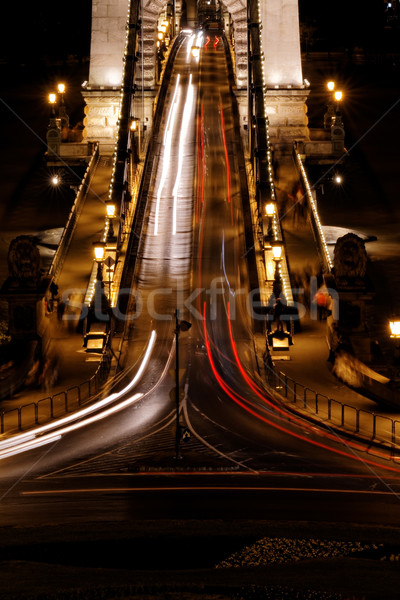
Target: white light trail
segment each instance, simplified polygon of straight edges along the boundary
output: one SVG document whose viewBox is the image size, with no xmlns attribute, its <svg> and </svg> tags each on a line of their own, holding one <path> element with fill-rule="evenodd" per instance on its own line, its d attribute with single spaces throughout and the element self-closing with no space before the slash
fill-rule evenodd
<svg viewBox="0 0 400 600">
<path fill-rule="evenodd" d="M 188 40 L 187 54 L 186 58 L 186 62 L 189 62 L 191 58 L 191 54 L 192 46 L 194 45 L 194 41 L 196 37 L 195 33 L 194 35 L 193 33 Z"/>
<path fill-rule="evenodd" d="M 190 74 L 187 95 L 181 125 L 179 144 L 178 166 L 177 173 L 173 190 L 173 235 L 176 235 L 177 225 L 177 213 L 178 193 L 182 170 L 184 157 L 184 148 L 186 141 L 189 125 L 191 121 L 191 116 L 193 104 L 194 92 L 194 87 L 192 83 L 192 74 Z"/>
<path fill-rule="evenodd" d="M 162 170 L 160 182 L 157 190 L 154 232 L 154 236 L 158 236 L 158 228 L 161 194 L 166 180 L 169 169 L 171 155 L 172 137 L 173 131 L 180 95 L 180 75 L 178 74 L 172 101 L 167 120 L 163 143 L 164 148 L 163 155 Z"/>
<path fill-rule="evenodd" d="M 90 414 L 103 408 L 124 395 L 136 385 L 142 376 L 145 369 L 149 361 L 157 337 L 155 330 L 153 330 L 141 364 L 135 376 L 127 386 L 118 392 L 112 394 L 92 405 L 56 421 L 42 426 L 23 434 L 15 436 L 11 439 L 0 442 L 0 459 L 31 449 L 56 440 L 64 434 L 75 429 L 85 426 L 95 421 L 106 417 L 115 412 L 124 408 L 142 397 L 142 394 L 136 394 L 123 402 L 99 414 L 83 420 L 76 424 L 60 429 L 59 428 L 72 422 L 83 418 Z M 48 433 L 44 436 L 43 434 L 53 429 L 58 429 L 55 433 Z"/>
</svg>

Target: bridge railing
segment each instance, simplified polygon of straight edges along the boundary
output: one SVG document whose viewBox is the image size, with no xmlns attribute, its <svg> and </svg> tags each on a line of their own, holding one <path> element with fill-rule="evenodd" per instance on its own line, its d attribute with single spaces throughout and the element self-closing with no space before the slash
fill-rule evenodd
<svg viewBox="0 0 400 600">
<path fill-rule="evenodd" d="M 57 250 L 50 266 L 48 275 L 55 281 L 60 274 L 73 234 L 87 194 L 99 159 L 99 145 L 97 142 L 94 146 L 93 152 L 82 180 L 79 187 L 65 227 L 62 234 Z"/>
<path fill-rule="evenodd" d="M 332 259 L 331 259 L 320 219 L 317 207 L 307 175 L 305 168 L 300 155 L 294 145 L 294 157 L 304 186 L 310 217 L 310 221 L 316 243 L 319 256 L 325 272 L 327 273 L 331 272 L 333 265 Z"/>
<path fill-rule="evenodd" d="M 42 425 L 62 416 L 68 413 L 72 413 L 95 398 L 101 391 L 103 385 L 108 377 L 111 361 L 111 354 L 109 350 L 110 337 L 108 338 L 105 351 L 103 352 L 100 364 L 93 376 L 89 379 L 79 384 L 36 401 L 0 412 L 0 434 L 10 434 L 27 430 L 35 426 Z"/>
<path fill-rule="evenodd" d="M 306 418 L 311 419 L 320 425 L 324 425 L 330 432 L 331 436 L 336 437 L 338 441 L 344 441 L 341 432 L 350 436 L 360 436 L 373 442 L 368 450 L 369 453 L 383 456 L 378 447 L 382 446 L 390 451 L 390 455 L 393 460 L 400 460 L 400 421 L 384 415 L 379 414 L 355 407 L 326 396 L 298 382 L 279 370 L 267 368 L 267 381 L 269 386 L 296 407 L 296 410 L 303 414 Z"/>
</svg>

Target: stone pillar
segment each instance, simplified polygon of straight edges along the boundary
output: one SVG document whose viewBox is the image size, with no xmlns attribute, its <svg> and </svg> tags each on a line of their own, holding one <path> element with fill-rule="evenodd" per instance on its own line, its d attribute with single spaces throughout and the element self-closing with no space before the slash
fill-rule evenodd
<svg viewBox="0 0 400 600">
<path fill-rule="evenodd" d="M 235 52 L 236 74 L 236 85 L 238 90 L 247 89 L 248 83 L 248 58 L 247 21 L 247 7 L 246 2 L 240 1 L 242 2 L 235 2 L 232 7 L 229 7 L 231 11 L 232 24 L 234 32 Z"/>
<path fill-rule="evenodd" d="M 125 45 L 127 20 L 130 0 L 92 0 L 92 19 L 89 82 L 91 88 L 111 88 L 122 85 L 123 57 Z"/>
<path fill-rule="evenodd" d="M 262 30 L 261 34 L 264 59 L 264 72 L 267 89 L 267 112 L 270 123 L 270 137 L 272 143 L 289 143 L 297 139 L 309 139 L 308 125 L 306 102 L 308 92 L 304 85 L 302 73 L 300 39 L 298 7 L 298 0 L 262 0 L 261 5 Z"/>
<path fill-rule="evenodd" d="M 276 85 L 283 86 L 301 87 L 303 83 L 301 60 L 298 5 L 298 0 L 262 0 L 261 5 L 261 16 L 263 28 L 261 32 L 263 50 L 265 59 L 264 66 L 266 81 L 268 86 L 272 87 Z"/>
<path fill-rule="evenodd" d="M 98 141 L 100 144 L 100 153 L 103 155 L 111 155 L 114 151 L 117 129 L 117 122 L 119 117 L 120 103 L 120 92 L 117 88 L 111 89 L 91 89 L 89 86 L 84 93 L 84 98 L 86 105 L 84 109 L 85 115 L 84 122 L 83 139 L 84 143 Z"/>
<path fill-rule="evenodd" d="M 126 27 L 130 0 L 92 0 L 92 23 L 89 76 L 88 84 L 83 93 L 84 99 L 86 104 L 83 137 L 84 142 L 96 141 L 100 142 L 100 153 L 105 154 L 112 154 L 114 149 L 116 136 L 116 125 L 119 117 L 120 95 L 120 89 L 123 73 L 123 61 L 126 39 Z"/>
</svg>

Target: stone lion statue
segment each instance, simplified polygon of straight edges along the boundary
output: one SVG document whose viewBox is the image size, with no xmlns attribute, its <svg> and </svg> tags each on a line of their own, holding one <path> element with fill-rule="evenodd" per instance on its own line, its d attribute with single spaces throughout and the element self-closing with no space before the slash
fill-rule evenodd
<svg viewBox="0 0 400 600">
<path fill-rule="evenodd" d="M 41 277 L 40 264 L 40 254 L 33 237 L 28 235 L 21 235 L 14 239 L 10 244 L 8 254 L 8 264 L 10 276 L 22 286 L 32 287 L 37 285 Z"/>
<path fill-rule="evenodd" d="M 349 233 L 339 238 L 338 237 L 334 250 L 334 266 L 336 278 L 350 280 L 362 280 L 365 278 L 367 263 L 367 255 L 364 242 L 360 237 L 353 233 Z"/>
</svg>

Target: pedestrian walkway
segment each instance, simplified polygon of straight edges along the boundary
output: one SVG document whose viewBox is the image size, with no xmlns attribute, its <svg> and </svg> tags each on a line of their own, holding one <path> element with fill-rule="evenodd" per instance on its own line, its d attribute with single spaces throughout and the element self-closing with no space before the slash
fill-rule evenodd
<svg viewBox="0 0 400 600">
<path fill-rule="evenodd" d="M 374 438 L 380 442 L 400 444 L 400 414 L 349 387 L 335 376 L 329 358 L 327 323 L 325 319 L 320 320 L 316 305 L 311 308 L 311 303 L 317 288 L 310 290 L 310 277 L 314 277 L 315 282 L 321 267 L 316 250 L 315 240 L 305 211 L 300 210 L 283 201 L 292 188 L 298 176 L 291 157 L 283 157 L 280 170 L 279 187 L 276 191 L 278 199 L 278 207 L 284 238 L 286 255 L 292 284 L 294 300 L 298 303 L 301 318 L 295 327 L 292 346 L 286 351 L 272 352 L 272 359 L 275 369 L 276 376 L 272 378 L 268 365 L 266 365 L 265 376 L 281 394 L 306 415 L 316 417 L 316 405 L 320 399 L 318 418 L 329 421 L 329 425 L 341 426 L 368 439 Z M 259 334 L 256 339 L 259 357 L 265 347 L 265 339 Z M 321 415 L 321 405 L 324 405 L 325 414 Z M 380 306 L 374 305 L 373 310 L 380 311 Z M 276 330 L 273 323 L 272 331 Z"/>
<path fill-rule="evenodd" d="M 45 380 L 26 385 L 1 402 L 2 412 L 27 404 L 36 402 L 48 396 L 56 396 L 68 389 L 73 389 L 94 377 L 101 360 L 101 354 L 87 352 L 83 345 L 83 336 L 78 327 L 80 307 L 83 303 L 93 266 L 93 242 L 101 239 L 104 230 L 105 218 L 105 208 L 104 203 L 107 198 L 112 169 L 111 157 L 100 157 L 67 251 L 60 274 L 55 282 L 59 288 L 59 296 L 65 300 L 70 299 L 62 316 L 55 310 L 46 316 L 50 341 L 46 354 L 51 362 L 52 371 Z M 14 230 L 14 236 L 31 233 L 25 229 L 20 232 Z M 0 251 L 4 254 L 9 250 L 3 246 Z M 43 402 L 43 411 L 48 409 Z"/>
</svg>

